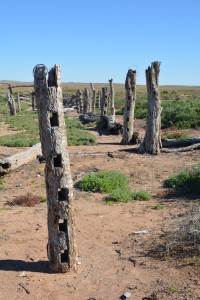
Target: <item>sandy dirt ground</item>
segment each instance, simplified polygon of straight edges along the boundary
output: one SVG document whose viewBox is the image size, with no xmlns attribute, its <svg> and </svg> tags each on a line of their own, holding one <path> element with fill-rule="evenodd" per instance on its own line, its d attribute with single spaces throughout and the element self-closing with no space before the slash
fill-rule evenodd
<svg viewBox="0 0 200 300">
<path fill-rule="evenodd" d="M 27 299 L 108 300 L 127 299 L 120 296 L 129 291 L 129 300 L 180 299 L 195 300 L 200 299 L 200 287 L 199 268 L 179 260 L 168 259 L 160 260 L 147 255 L 160 235 L 169 230 L 173 230 L 174 220 L 179 214 L 191 209 L 199 203 L 199 199 L 191 200 L 183 197 L 166 199 L 161 197 L 166 189 L 163 184 L 164 180 L 172 173 L 194 165 L 200 161 L 200 150 L 174 154 L 162 154 L 158 156 L 138 155 L 136 150 L 138 146 L 125 146 L 120 144 L 121 137 L 105 135 L 101 133 L 92 132 L 98 136 L 98 144 L 94 146 L 69 147 L 71 170 L 75 184 L 86 173 L 96 170 L 120 170 L 128 176 L 131 188 L 137 191 L 144 189 L 148 190 L 153 197 L 150 201 L 136 201 L 129 203 L 110 206 L 105 203 L 105 195 L 94 193 L 87 193 L 74 189 L 74 202 L 79 265 L 76 271 L 63 274 L 54 274 L 50 271 L 46 254 L 47 234 L 47 214 L 46 203 L 41 203 L 33 207 L 7 206 L 6 202 L 11 201 L 17 196 L 24 195 L 28 192 L 38 195 L 44 196 L 45 192 L 44 175 L 43 176 L 44 165 L 34 161 L 3 177 L 5 181 L 4 187 L 0 192 L 0 299 Z M 0 147 L 0 158 L 6 157 L 24 149 Z M 135 127 L 144 133 L 144 122 L 136 121 Z M 160 210 L 155 210 L 156 203 L 164 203 L 164 208 Z M 8 129 L 4 126 L 1 135 L 6 134 Z M 199 136 L 199 131 L 193 131 L 193 136 Z M 108 152 L 112 152 L 113 157 L 107 156 Z M 141 231 L 145 233 L 135 233 Z"/>
</svg>

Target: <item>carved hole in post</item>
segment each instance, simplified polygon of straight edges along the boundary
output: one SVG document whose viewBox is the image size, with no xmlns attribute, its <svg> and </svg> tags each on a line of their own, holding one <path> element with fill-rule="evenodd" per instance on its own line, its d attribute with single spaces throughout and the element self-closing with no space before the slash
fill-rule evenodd
<svg viewBox="0 0 200 300">
<path fill-rule="evenodd" d="M 59 219 L 59 231 L 66 232 L 66 220 L 64 219 Z"/>
<path fill-rule="evenodd" d="M 127 123 L 129 121 L 129 117 L 127 117 Z"/>
<path fill-rule="evenodd" d="M 57 156 L 53 158 L 54 160 L 54 167 L 62 167 L 62 156 L 63 155 L 59 154 Z"/>
<path fill-rule="evenodd" d="M 67 263 L 68 261 L 68 254 L 67 250 L 60 250 L 61 262 L 62 263 Z"/>
<path fill-rule="evenodd" d="M 127 132 L 129 132 L 129 128 L 127 128 Z"/>
<path fill-rule="evenodd" d="M 51 127 L 59 126 L 58 115 L 58 113 L 56 112 L 52 112 L 52 114 L 50 118 Z"/>
<path fill-rule="evenodd" d="M 128 99 L 129 100 L 131 100 L 131 96 L 129 94 Z"/>
<path fill-rule="evenodd" d="M 61 188 L 58 192 L 58 200 L 61 201 L 67 201 L 68 199 L 69 189 L 67 188 Z"/>
<path fill-rule="evenodd" d="M 130 109 L 129 105 L 128 107 L 127 105 L 127 111 L 131 110 Z"/>
</svg>

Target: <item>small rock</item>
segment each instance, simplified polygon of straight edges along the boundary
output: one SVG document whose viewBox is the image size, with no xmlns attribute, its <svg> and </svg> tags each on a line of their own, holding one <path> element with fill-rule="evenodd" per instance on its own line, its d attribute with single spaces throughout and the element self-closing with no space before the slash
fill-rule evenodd
<svg viewBox="0 0 200 300">
<path fill-rule="evenodd" d="M 21 271 L 23 272 L 19 272 L 19 277 L 27 277 L 27 275 L 25 271 Z"/>
<path fill-rule="evenodd" d="M 131 295 L 131 293 L 127 291 L 128 292 L 126 292 L 122 295 L 121 295 L 119 299 L 121 300 L 125 300 L 129 298 Z"/>
<path fill-rule="evenodd" d="M 146 234 L 150 232 L 147 230 L 141 230 L 133 232 L 133 234 Z"/>
<path fill-rule="evenodd" d="M 78 260 L 77 265 L 81 265 L 81 262 L 79 261 Z"/>
</svg>

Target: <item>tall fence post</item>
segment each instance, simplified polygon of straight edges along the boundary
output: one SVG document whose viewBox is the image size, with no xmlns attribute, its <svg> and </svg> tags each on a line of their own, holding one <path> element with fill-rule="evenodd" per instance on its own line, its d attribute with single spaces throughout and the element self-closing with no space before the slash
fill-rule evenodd
<svg viewBox="0 0 200 300">
<path fill-rule="evenodd" d="M 131 142 L 133 134 L 134 114 L 135 105 L 136 97 L 136 70 L 129 69 L 126 78 L 125 85 L 126 95 L 126 99 L 124 113 L 123 132 L 122 144 L 128 144 Z"/>
<path fill-rule="evenodd" d="M 115 98 L 114 92 L 113 79 L 111 79 L 109 80 L 110 90 L 110 110 L 112 115 L 112 119 L 114 123 L 115 121 L 115 111 L 114 96 Z"/>
<path fill-rule="evenodd" d="M 101 106 L 101 113 L 100 115 L 102 126 L 106 125 L 105 124 L 104 116 L 108 115 L 107 114 L 108 98 L 108 92 L 107 87 L 103 87 L 105 88 L 102 88 Z"/>
<path fill-rule="evenodd" d="M 92 113 L 95 113 L 96 103 L 96 91 L 93 84 L 94 83 L 90 83 L 93 95 L 92 102 Z"/>
<path fill-rule="evenodd" d="M 89 112 L 90 110 L 90 102 L 89 93 L 88 89 L 85 88 L 83 96 L 84 97 L 83 108 L 83 114 L 85 114 Z"/>
<path fill-rule="evenodd" d="M 10 115 L 16 115 L 16 109 L 15 100 L 14 98 L 12 88 L 10 84 L 8 87 L 7 100 L 10 112 Z"/>
<path fill-rule="evenodd" d="M 60 69 L 60 65 L 56 65 L 49 71 L 48 82 L 46 77 L 47 73 L 47 68 L 43 65 L 37 65 L 34 69 L 34 85 L 37 104 L 40 133 L 40 137 L 42 148 L 42 152 L 46 162 L 45 169 L 46 192 L 47 196 L 48 222 L 48 240 L 47 251 L 50 264 L 51 270 L 55 272 L 65 272 L 71 269 L 75 269 L 77 253 L 75 239 L 75 229 L 73 213 L 73 186 L 70 169 L 69 155 L 67 149 L 67 145 L 66 130 L 64 118 L 62 96 Z"/>
<path fill-rule="evenodd" d="M 147 94 L 148 100 L 148 110 L 147 117 L 146 132 L 144 140 L 140 148 L 140 153 L 146 153 L 156 155 L 160 153 L 160 148 L 162 148 L 161 137 L 161 110 L 162 112 L 161 104 L 159 88 L 159 81 L 160 65 L 161 63 L 157 61 L 153 62 L 152 61 L 151 67 L 150 67 L 145 71 L 146 75 Z"/>
<path fill-rule="evenodd" d="M 101 99 L 102 93 L 100 89 L 98 92 L 98 94 L 96 104 L 96 108 L 100 109 L 101 107 Z"/>
</svg>

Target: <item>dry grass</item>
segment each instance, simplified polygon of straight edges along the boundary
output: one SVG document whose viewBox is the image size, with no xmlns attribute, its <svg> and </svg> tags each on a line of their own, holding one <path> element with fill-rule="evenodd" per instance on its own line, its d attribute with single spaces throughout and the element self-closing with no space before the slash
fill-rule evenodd
<svg viewBox="0 0 200 300">
<path fill-rule="evenodd" d="M 6 205 L 12 206 L 19 205 L 17 206 L 28 207 L 33 207 L 38 204 L 42 201 L 42 197 L 31 194 L 33 193 L 28 193 L 25 195 L 17 196 L 14 200 L 6 202 Z"/>
</svg>

